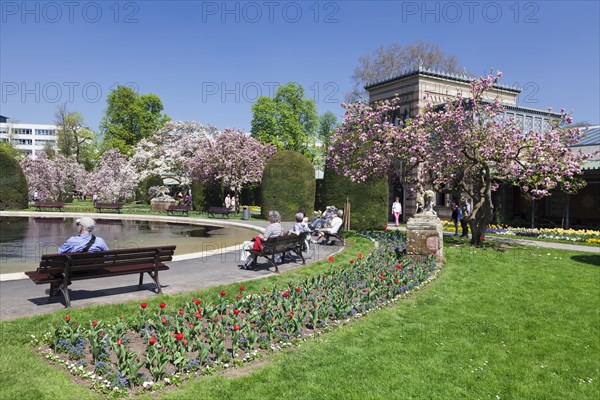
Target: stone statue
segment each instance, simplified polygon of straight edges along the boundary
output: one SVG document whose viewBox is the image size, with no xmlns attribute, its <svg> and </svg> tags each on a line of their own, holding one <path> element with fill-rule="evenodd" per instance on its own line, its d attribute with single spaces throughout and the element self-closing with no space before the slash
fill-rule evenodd
<svg viewBox="0 0 600 400">
<path fill-rule="evenodd" d="M 426 214 L 431 215 L 437 215 L 433 208 L 435 204 L 435 192 L 432 190 L 428 190 L 424 192 L 424 197 L 425 205 L 424 210 Z"/>
<path fill-rule="evenodd" d="M 423 212 L 424 199 L 423 192 L 419 191 L 416 196 L 416 214 L 419 214 Z"/>
</svg>

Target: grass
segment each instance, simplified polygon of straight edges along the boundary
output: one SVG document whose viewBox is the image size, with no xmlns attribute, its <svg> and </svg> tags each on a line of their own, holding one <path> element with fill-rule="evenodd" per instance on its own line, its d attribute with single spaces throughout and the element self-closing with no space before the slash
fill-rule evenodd
<svg viewBox="0 0 600 400">
<path fill-rule="evenodd" d="M 256 365 L 191 381 L 158 397 L 162 399 L 250 399 L 261 398 L 332 399 L 396 399 L 400 398 L 455 399 L 596 399 L 600 394 L 600 255 L 556 250 L 501 246 L 491 243 L 479 248 L 473 248 L 453 238 L 447 238 L 445 250 L 448 262 L 436 279 L 425 288 L 404 299 L 294 348 L 268 356 Z M 65 316 L 65 311 L 55 314 L 0 323 L 2 346 L 0 358 L 0 397 L 4 399 L 39 398 L 101 398 L 97 394 L 73 384 L 65 373 L 48 366 L 27 349 L 28 332 L 42 332 L 47 324 Z M 137 307 L 138 302 L 69 310 L 74 319 L 113 318 L 118 313 L 128 314 Z M 321 263 L 272 278 L 246 282 L 247 290 L 256 291 L 265 286 L 282 285 L 300 275 L 322 272 L 329 264 Z M 349 259 L 357 252 L 366 252 L 368 241 L 355 239 L 347 255 L 337 257 Z M 205 301 L 216 297 L 216 288 L 203 292 L 193 292 Z M 159 298 L 171 303 L 190 299 L 188 294 Z M 149 394 L 141 397 L 150 399 L 158 396 Z M 235 285 L 222 288 L 233 292 Z M 158 303 L 159 296 L 150 300 Z"/>
</svg>

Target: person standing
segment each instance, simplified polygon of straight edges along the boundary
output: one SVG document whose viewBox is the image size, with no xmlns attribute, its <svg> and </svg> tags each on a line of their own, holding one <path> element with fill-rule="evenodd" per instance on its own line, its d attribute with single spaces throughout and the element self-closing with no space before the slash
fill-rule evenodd
<svg viewBox="0 0 600 400">
<path fill-rule="evenodd" d="M 451 219 L 453 222 L 455 228 L 455 232 L 454 236 L 458 236 L 458 222 L 463 219 L 462 218 L 462 211 L 461 206 L 460 208 L 458 204 L 453 204 L 452 209 Z"/>
<path fill-rule="evenodd" d="M 395 197 L 395 201 L 392 205 L 392 212 L 394 216 L 395 220 L 395 226 L 399 226 L 399 218 L 402 213 L 402 208 L 399 197 Z"/>
<path fill-rule="evenodd" d="M 229 194 L 227 194 L 224 201 L 225 205 L 226 208 L 229 209 L 231 208 L 231 198 Z"/>
<path fill-rule="evenodd" d="M 231 197 L 230 208 L 232 211 L 236 211 L 236 199 L 235 194 L 232 196 Z"/>
<path fill-rule="evenodd" d="M 471 213 L 471 207 L 468 199 L 464 198 L 462 202 L 461 208 L 462 214 L 460 221 L 461 223 L 462 233 L 461 237 L 467 237 L 468 239 L 468 224 L 466 220 L 467 216 Z"/>
</svg>

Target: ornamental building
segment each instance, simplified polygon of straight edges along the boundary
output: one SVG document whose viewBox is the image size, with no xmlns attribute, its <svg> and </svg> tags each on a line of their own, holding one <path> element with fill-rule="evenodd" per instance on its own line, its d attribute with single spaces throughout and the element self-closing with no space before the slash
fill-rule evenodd
<svg viewBox="0 0 600 400">
<path fill-rule="evenodd" d="M 562 193 L 554 193 L 550 196 L 534 202 L 524 199 L 518 187 L 503 185 L 494 193 L 495 222 L 522 225 L 527 224 L 535 217 L 537 226 L 585 226 L 600 225 L 600 218 L 598 214 L 600 194 L 600 161 L 596 160 L 584 164 L 584 178 L 588 185 L 573 196 Z M 421 68 L 417 68 L 388 79 L 368 84 L 365 88 L 369 95 L 369 103 L 400 98 L 399 106 L 392 117 L 395 125 L 416 115 L 425 108 L 426 103 L 431 101 L 440 105 L 453 98 L 461 91 L 464 95 L 470 94 L 470 83 L 474 77 L 462 76 Z M 487 93 L 489 100 L 499 99 L 505 109 L 505 119 L 512 119 L 524 130 L 546 131 L 550 126 L 551 120 L 560 119 L 560 114 L 548 111 L 519 106 L 517 101 L 522 89 L 511 86 L 496 84 Z M 416 200 L 408 196 L 408 187 L 403 186 L 398 176 L 392 173 L 389 177 L 389 204 L 392 204 L 396 196 L 401 199 L 403 207 L 404 222 L 416 212 Z M 450 206 L 453 201 L 446 193 L 438 193 L 435 208 L 441 218 L 450 219 Z M 595 131 L 591 128 L 584 138 L 575 147 L 581 147 L 591 151 L 590 146 L 598 146 L 598 126 Z M 390 212 L 389 221 L 393 220 Z"/>
</svg>

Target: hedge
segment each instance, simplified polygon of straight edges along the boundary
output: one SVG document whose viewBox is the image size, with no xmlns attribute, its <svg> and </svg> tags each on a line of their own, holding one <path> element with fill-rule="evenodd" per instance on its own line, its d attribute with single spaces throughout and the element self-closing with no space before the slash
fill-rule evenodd
<svg viewBox="0 0 600 400">
<path fill-rule="evenodd" d="M 350 202 L 351 208 L 351 213 L 350 228 L 354 230 L 369 230 L 380 229 L 387 224 L 388 210 L 389 185 L 386 178 L 381 178 L 358 184 L 354 183 L 348 178 L 342 175 L 338 175 L 330 168 L 326 168 L 324 172 L 323 193 L 322 198 L 326 205 L 332 205 L 342 209 L 347 198 Z"/>
<path fill-rule="evenodd" d="M 220 183 L 207 184 L 194 181 L 191 186 L 192 192 L 192 199 L 193 209 L 196 211 L 207 211 L 209 207 L 222 206 L 224 205 L 224 200 L 223 191 Z"/>
<path fill-rule="evenodd" d="M 293 221 L 296 213 L 300 210 L 311 216 L 314 208 L 316 184 L 314 167 L 310 161 L 303 155 L 297 152 L 289 151 L 279 151 L 267 162 L 263 175 L 261 187 L 263 217 L 267 217 L 269 210 L 276 210 L 281 214 L 282 220 Z"/>
<path fill-rule="evenodd" d="M 24 209 L 28 207 L 28 184 L 25 176 L 17 160 L 4 149 L 0 149 L 0 210 L 9 209 Z"/>
</svg>

